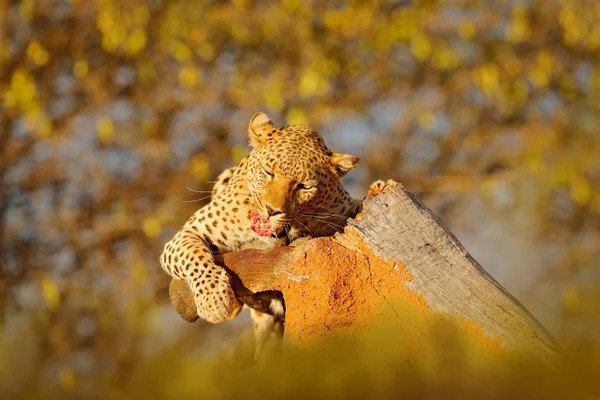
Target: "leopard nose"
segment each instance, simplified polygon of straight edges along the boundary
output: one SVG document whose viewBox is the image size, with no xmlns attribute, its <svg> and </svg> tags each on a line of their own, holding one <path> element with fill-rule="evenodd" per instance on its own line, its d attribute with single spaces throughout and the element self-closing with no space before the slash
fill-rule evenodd
<svg viewBox="0 0 600 400">
<path fill-rule="evenodd" d="M 273 207 L 268 204 L 266 204 L 266 207 L 267 213 L 269 217 L 274 216 L 280 214 L 284 213 L 283 212 L 282 210 L 273 208 Z"/>
</svg>

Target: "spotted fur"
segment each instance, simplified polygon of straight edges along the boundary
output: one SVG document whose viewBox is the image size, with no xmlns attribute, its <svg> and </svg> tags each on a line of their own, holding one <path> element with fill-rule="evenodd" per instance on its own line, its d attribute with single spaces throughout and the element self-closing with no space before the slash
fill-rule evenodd
<svg viewBox="0 0 600 400">
<path fill-rule="evenodd" d="M 220 175 L 214 188 L 211 202 L 196 212 L 166 245 L 160 259 L 163 269 L 172 276 L 186 280 L 193 292 L 198 314 L 202 318 L 214 324 L 236 316 L 243 305 L 235 298 L 227 271 L 214 263 L 213 255 L 248 248 L 261 249 L 270 249 L 287 244 L 293 240 L 302 237 L 328 236 L 342 229 L 347 218 L 356 215 L 362 203 L 353 199 L 340 184 L 338 179 L 357 166 L 359 159 L 355 157 L 330 151 L 319 134 L 307 126 L 293 125 L 282 128 L 276 128 L 265 113 L 258 113 L 251 119 L 248 130 L 250 144 L 254 148 L 236 167 L 228 169 Z M 268 217 L 274 225 L 286 227 L 281 237 L 261 237 L 252 230 L 248 214 L 250 210 L 256 210 L 264 217 Z M 272 311 L 283 310 L 282 304 L 275 304 Z M 265 316 L 257 314 L 255 321 Z"/>
</svg>

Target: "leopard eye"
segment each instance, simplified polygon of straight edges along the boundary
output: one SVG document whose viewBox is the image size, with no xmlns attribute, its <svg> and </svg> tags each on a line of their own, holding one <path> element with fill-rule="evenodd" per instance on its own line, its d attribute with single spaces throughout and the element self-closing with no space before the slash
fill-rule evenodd
<svg viewBox="0 0 600 400">
<path fill-rule="evenodd" d="M 268 176 L 272 178 L 273 176 L 274 178 L 274 173 L 271 171 L 269 171 L 264 168 L 262 168 L 262 171 Z"/>
<path fill-rule="evenodd" d="M 297 186 L 298 189 L 303 190 L 309 190 L 313 188 L 314 186 L 310 185 L 312 184 L 304 183 L 299 183 Z"/>
</svg>

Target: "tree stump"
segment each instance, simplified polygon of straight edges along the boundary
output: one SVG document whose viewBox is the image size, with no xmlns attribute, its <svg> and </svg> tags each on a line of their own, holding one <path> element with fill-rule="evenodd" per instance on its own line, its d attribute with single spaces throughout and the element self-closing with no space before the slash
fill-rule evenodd
<svg viewBox="0 0 600 400">
<path fill-rule="evenodd" d="M 423 327 L 438 316 L 455 322 L 472 343 L 484 349 L 507 351 L 526 351 L 548 360 L 555 359 L 555 345 L 550 335 L 532 315 L 476 262 L 443 223 L 411 193 L 395 182 L 389 181 L 384 185 L 373 185 L 364 203 L 363 211 L 354 220 L 349 220 L 344 232 L 331 237 L 311 239 L 295 247 L 283 247 L 270 251 L 248 250 L 222 255 L 218 261 L 241 279 L 234 284 L 237 295 L 246 303 L 258 309 L 265 308 L 273 291 L 282 292 L 286 307 L 286 342 L 297 344 L 325 340 L 341 332 L 357 335 L 384 320 L 395 320 L 402 328 L 398 332 L 427 339 L 431 333 Z M 197 319 L 191 293 L 185 282 L 173 279 L 170 290 L 171 298 L 176 309 L 185 320 Z M 410 310 L 412 317 L 406 318 L 406 310 Z"/>
</svg>

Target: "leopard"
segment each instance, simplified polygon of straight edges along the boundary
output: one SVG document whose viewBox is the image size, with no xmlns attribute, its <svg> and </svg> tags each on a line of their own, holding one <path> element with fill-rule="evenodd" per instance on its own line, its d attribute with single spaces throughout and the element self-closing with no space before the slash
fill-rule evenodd
<svg viewBox="0 0 600 400">
<path fill-rule="evenodd" d="M 228 168 L 220 174 L 213 188 L 210 202 L 195 212 L 164 247 L 159 261 L 165 272 L 175 278 L 185 280 L 192 291 L 198 316 L 212 324 L 235 318 L 245 305 L 236 297 L 232 285 L 232 277 L 228 271 L 215 263 L 215 255 L 246 249 L 272 249 L 308 238 L 332 235 L 343 230 L 346 220 L 355 216 L 361 209 L 363 201 L 355 200 L 341 184 L 339 179 L 358 166 L 359 157 L 330 151 L 319 133 L 305 125 L 291 125 L 276 127 L 266 113 L 260 112 L 252 117 L 248 125 L 248 139 L 252 150 L 234 167 Z M 285 308 L 282 299 L 276 298 L 271 301 L 271 314 L 250 309 L 255 334 L 257 358 L 271 333 L 276 332 L 282 337 Z"/>
</svg>

